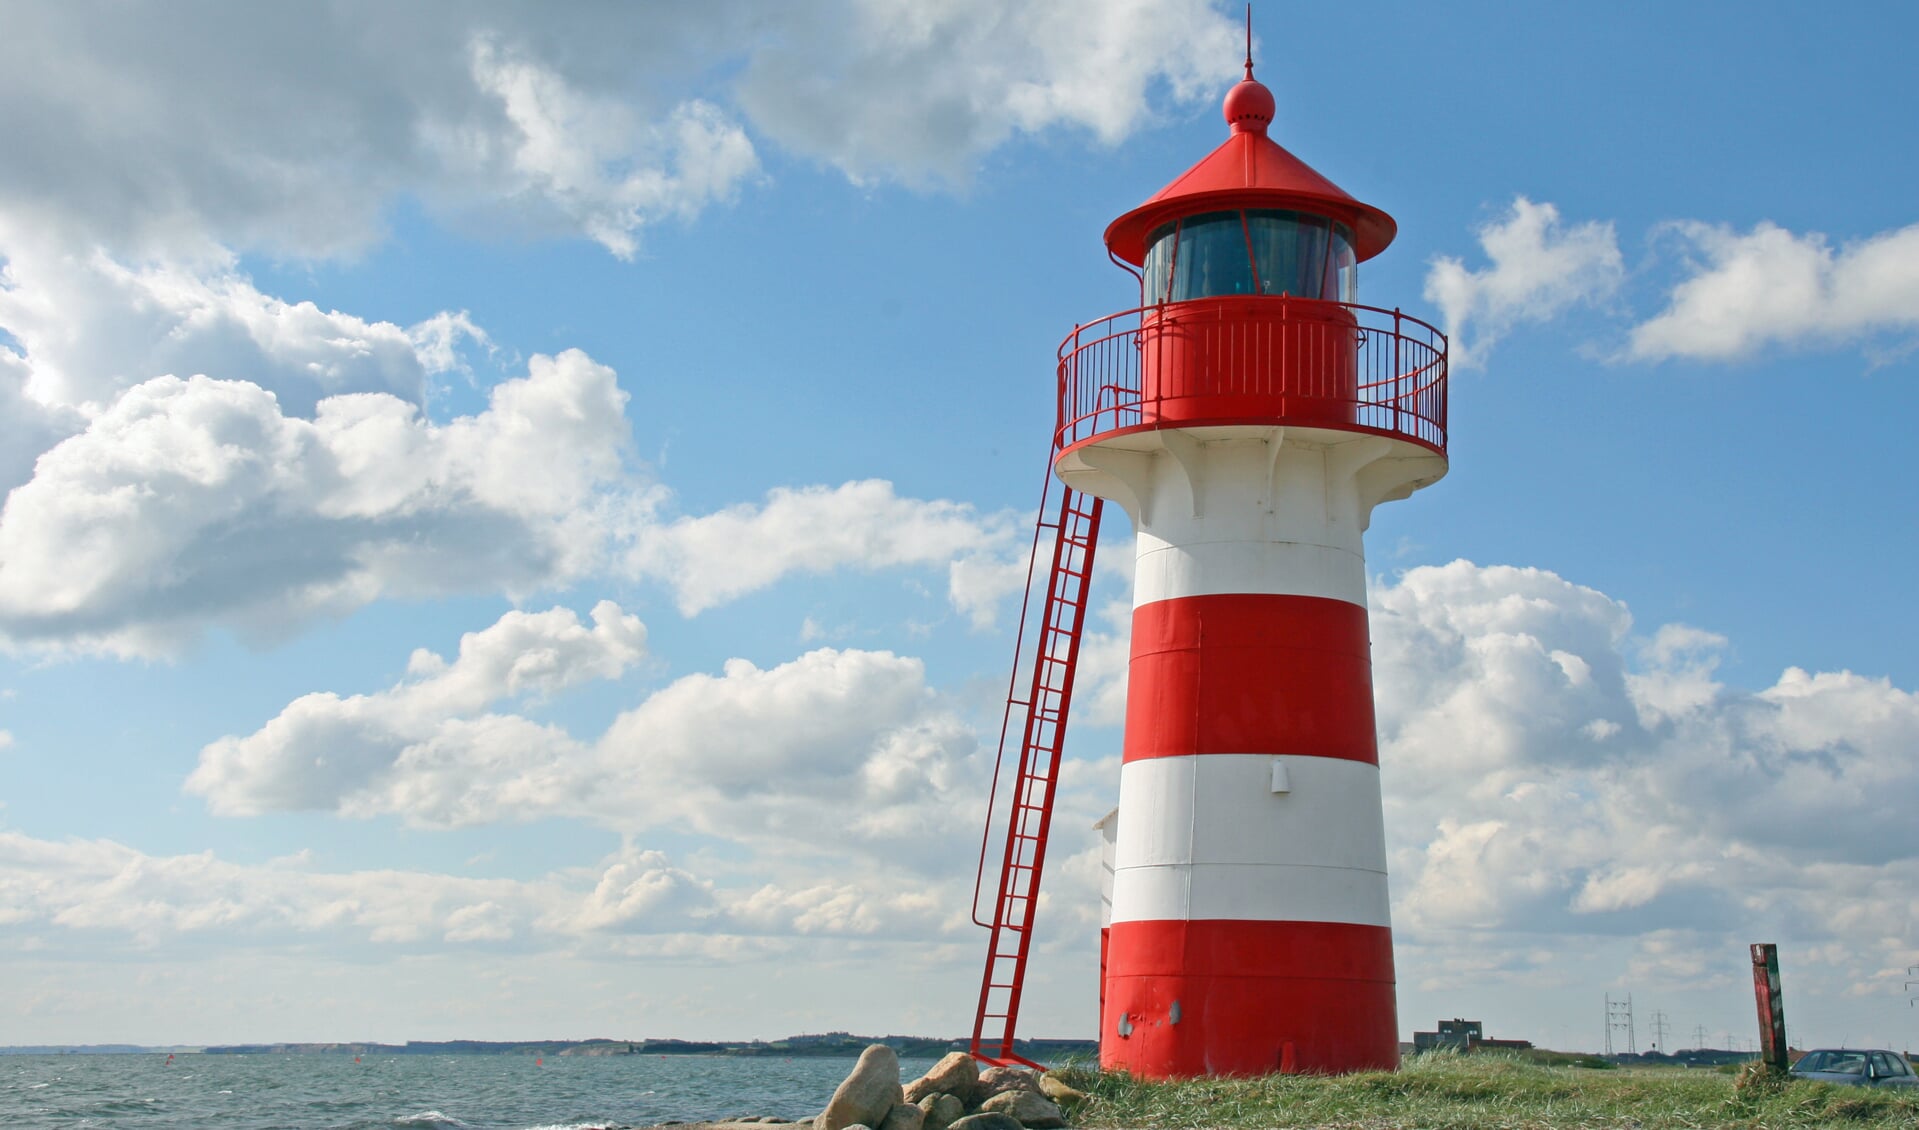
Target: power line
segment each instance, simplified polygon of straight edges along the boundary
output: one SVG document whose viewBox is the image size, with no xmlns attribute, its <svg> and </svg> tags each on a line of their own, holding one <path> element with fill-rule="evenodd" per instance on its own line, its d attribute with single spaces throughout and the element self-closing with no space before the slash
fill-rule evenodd
<svg viewBox="0 0 1919 1130">
<path fill-rule="evenodd" d="M 1703 1024 L 1696 1024 L 1694 1031 L 1694 1046 L 1695 1050 L 1705 1050 L 1708 1037 L 1706 1029 Z"/>
<path fill-rule="evenodd" d="M 1624 1032 L 1623 1052 L 1636 1055 L 1636 1031 L 1633 1017 L 1631 995 L 1627 994 L 1622 1000 L 1616 1001 L 1607 993 L 1606 1007 L 1605 1055 L 1619 1054 L 1620 1049 L 1616 1047 L 1614 1032 Z"/>
<path fill-rule="evenodd" d="M 1652 1038 L 1652 1051 L 1663 1051 L 1666 1046 L 1666 1038 L 1669 1027 L 1665 1012 L 1661 1010 L 1655 1010 L 1652 1015 L 1650 1026 Z"/>
</svg>

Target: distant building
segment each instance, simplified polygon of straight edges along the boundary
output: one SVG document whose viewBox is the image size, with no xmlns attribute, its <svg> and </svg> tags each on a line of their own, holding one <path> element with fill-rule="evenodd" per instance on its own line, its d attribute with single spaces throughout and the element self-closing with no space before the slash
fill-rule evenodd
<svg viewBox="0 0 1919 1130">
<path fill-rule="evenodd" d="M 1458 1018 L 1437 1021 L 1436 1031 L 1415 1031 L 1414 1036 L 1414 1049 L 1418 1054 L 1447 1047 L 1462 1052 L 1484 1049 L 1524 1050 L 1533 1048 L 1531 1041 L 1519 1040 L 1487 1039 L 1483 1033 L 1483 1022 Z"/>
<path fill-rule="evenodd" d="M 1437 1021 L 1437 1031 L 1415 1031 L 1414 1044 L 1417 1052 L 1425 1052 L 1443 1048 L 1451 1048 L 1462 1052 L 1470 1050 L 1474 1043 L 1483 1038 L 1483 1024 L 1480 1020 L 1451 1019 Z"/>
</svg>

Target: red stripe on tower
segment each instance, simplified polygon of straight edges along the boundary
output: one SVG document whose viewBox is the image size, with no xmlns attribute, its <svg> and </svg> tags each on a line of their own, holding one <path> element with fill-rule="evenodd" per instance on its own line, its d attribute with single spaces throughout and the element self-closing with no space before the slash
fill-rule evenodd
<svg viewBox="0 0 1919 1130">
<path fill-rule="evenodd" d="M 1344 601 L 1310 596 L 1232 593 L 1161 600 L 1138 607 L 1134 612 L 1124 756 L 1126 760 L 1191 754 L 1295 751 L 1377 764 L 1366 609 Z"/>
<path fill-rule="evenodd" d="M 1398 1059 L 1390 930 L 1386 927 L 1314 922 L 1226 921 L 1119 922 L 1113 925 L 1101 1030 L 1126 1033 L 1126 1070 L 1149 1078 L 1265 1074 L 1283 1070 L 1315 1074 L 1393 1068 Z M 1289 1018 L 1282 1029 L 1275 1017 Z"/>
</svg>

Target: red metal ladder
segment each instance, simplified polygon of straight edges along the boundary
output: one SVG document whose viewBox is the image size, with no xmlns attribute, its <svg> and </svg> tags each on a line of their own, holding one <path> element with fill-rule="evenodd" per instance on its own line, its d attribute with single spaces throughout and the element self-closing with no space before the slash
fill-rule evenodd
<svg viewBox="0 0 1919 1130">
<path fill-rule="evenodd" d="M 981 1063 L 1041 1066 L 1015 1052 L 1014 1035 L 1030 947 L 1064 737 L 1088 605 L 1091 575 L 1102 511 L 1102 500 L 1064 487 L 1056 518 L 1049 522 L 1047 504 L 1053 483 L 1049 473 L 1037 524 L 1000 741 L 974 897 L 973 921 L 991 931 L 970 1052 Z M 1000 876 L 990 922 L 982 918 L 979 907 L 1002 770 L 1016 713 L 1021 714 L 1017 775 L 1013 783 Z M 1030 660 L 1025 643 L 1033 607 L 1031 582 L 1045 533 L 1053 530 L 1051 564 Z M 1031 679 L 1024 700 L 1019 697 L 1019 675 L 1030 663 Z"/>
</svg>

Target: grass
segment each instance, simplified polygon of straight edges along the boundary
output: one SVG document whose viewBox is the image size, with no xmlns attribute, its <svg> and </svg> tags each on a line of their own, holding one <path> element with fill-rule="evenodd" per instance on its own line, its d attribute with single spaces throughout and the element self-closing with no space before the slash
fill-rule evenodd
<svg viewBox="0 0 1919 1130">
<path fill-rule="evenodd" d="M 1806 1083 L 1742 1085 L 1724 1073 L 1663 1068 L 1594 1069 L 1532 1062 L 1502 1052 L 1467 1056 L 1438 1054 L 1409 1059 L 1400 1071 L 1330 1077 L 1292 1076 L 1151 1083 L 1081 1067 L 1062 1072 L 1070 1083 L 1091 1096 L 1071 1113 L 1074 1127 L 1143 1130 L 1322 1127 L 1424 1130 L 1568 1130 L 1584 1128 L 1787 1130 L 1818 1127 L 1919 1127 L 1919 1095 Z"/>
</svg>

